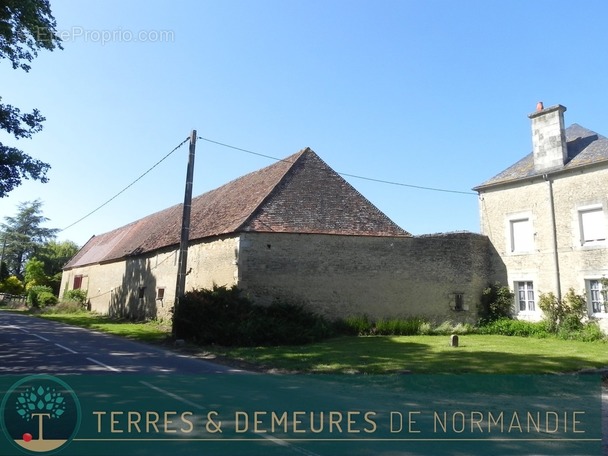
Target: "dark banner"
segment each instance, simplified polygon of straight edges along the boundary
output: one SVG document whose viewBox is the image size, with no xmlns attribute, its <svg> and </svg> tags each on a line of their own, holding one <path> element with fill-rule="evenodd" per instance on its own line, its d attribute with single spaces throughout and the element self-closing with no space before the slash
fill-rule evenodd
<svg viewBox="0 0 608 456">
<path fill-rule="evenodd" d="M 76 375 L 54 376 L 0 376 L 2 436 L 0 442 L 0 455 L 43 454 L 80 455 L 310 455 L 552 455 L 601 455 L 601 380 L 594 376 L 554 375 L 541 376 L 443 375 L 342 376 L 237 374 L 195 376 Z"/>
</svg>

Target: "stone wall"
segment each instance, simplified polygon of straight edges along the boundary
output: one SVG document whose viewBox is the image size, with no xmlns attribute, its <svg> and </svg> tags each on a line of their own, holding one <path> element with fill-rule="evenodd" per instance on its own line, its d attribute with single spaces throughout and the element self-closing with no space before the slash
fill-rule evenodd
<svg viewBox="0 0 608 456">
<path fill-rule="evenodd" d="M 176 248 L 154 252 L 150 254 L 110 263 L 96 264 L 64 271 L 61 288 L 62 292 L 73 288 L 75 275 L 82 276 L 81 288 L 87 290 L 91 309 L 100 313 L 138 319 L 149 318 L 170 318 L 174 302 L 178 263 L 178 250 Z M 213 284 L 231 286 L 236 284 L 237 273 L 236 258 L 238 251 L 238 237 L 224 237 L 208 242 L 193 244 L 189 247 L 186 283 L 186 290 L 198 288 L 211 288 Z"/>
<path fill-rule="evenodd" d="M 487 237 L 470 233 L 452 233 L 409 238 L 399 237 L 365 237 L 307 234 L 267 233 L 246 233 L 241 235 L 239 254 L 239 284 L 255 301 L 268 303 L 277 298 L 292 302 L 300 302 L 331 318 L 365 314 L 373 318 L 421 316 L 439 322 L 446 320 L 476 322 L 477 308 L 482 291 L 490 281 L 505 274 L 498 256 L 493 254 Z M 455 310 L 456 294 L 462 295 L 463 310 Z"/>
</svg>

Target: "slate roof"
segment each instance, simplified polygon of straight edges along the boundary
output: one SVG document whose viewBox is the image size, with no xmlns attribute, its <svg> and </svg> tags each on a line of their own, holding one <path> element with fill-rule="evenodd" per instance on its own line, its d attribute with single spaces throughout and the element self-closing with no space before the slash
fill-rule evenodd
<svg viewBox="0 0 608 456">
<path fill-rule="evenodd" d="M 568 152 L 567 160 L 564 166 L 550 171 L 552 172 L 568 170 L 608 161 L 608 139 L 605 137 L 593 131 L 587 129 L 577 124 L 573 124 L 566 129 L 566 136 Z M 534 168 L 533 152 L 492 178 L 473 189 L 478 191 L 488 187 L 530 178 L 543 175 L 548 171 L 537 172 Z"/>
<path fill-rule="evenodd" d="M 246 175 L 192 199 L 190 231 L 190 241 L 239 232 L 313 233 L 361 236 L 412 236 L 408 232 L 400 228 L 333 170 L 311 149 L 307 148 L 272 165 Z M 182 203 L 166 209 L 109 232 L 91 238 L 72 260 L 66 264 L 65 269 L 91 264 L 113 261 L 179 244 L 181 229 Z"/>
</svg>

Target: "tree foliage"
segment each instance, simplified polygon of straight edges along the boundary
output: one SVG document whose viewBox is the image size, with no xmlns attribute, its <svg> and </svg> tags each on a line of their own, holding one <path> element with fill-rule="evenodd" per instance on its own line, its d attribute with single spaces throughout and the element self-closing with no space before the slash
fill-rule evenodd
<svg viewBox="0 0 608 456">
<path fill-rule="evenodd" d="M 488 286 L 482 293 L 479 311 L 479 322 L 485 324 L 505 318 L 511 318 L 514 295 L 508 287 L 500 284 L 501 283 L 495 283 Z"/>
<path fill-rule="evenodd" d="M 12 217 L 5 217 L 5 222 L 1 226 L 4 246 L 3 251 L 3 261 L 6 263 L 9 273 L 22 279 L 24 276 L 24 267 L 27 260 L 33 257 L 42 250 L 43 245 L 54 238 L 59 230 L 42 226 L 48 219 L 41 214 L 42 202 L 39 200 L 32 201 L 21 203 L 18 207 L 18 212 L 16 216 Z"/>
<path fill-rule="evenodd" d="M 0 5 L 0 59 L 8 59 L 14 69 L 30 70 L 30 63 L 42 49 L 51 51 L 57 48 L 62 49 L 60 39 L 56 32 L 56 22 L 52 14 L 48 0 L 1 0 Z M 50 169 L 50 165 L 34 158 L 15 147 L 8 146 L 0 142 L 0 197 L 4 197 L 21 183 L 23 179 L 34 179 L 43 183 L 47 182 L 46 172 Z M 3 104 L 0 96 L 0 129 L 19 139 L 29 138 L 42 129 L 42 123 L 45 119 L 36 108 L 30 113 L 23 113 L 17 108 L 9 104 Z"/>
</svg>

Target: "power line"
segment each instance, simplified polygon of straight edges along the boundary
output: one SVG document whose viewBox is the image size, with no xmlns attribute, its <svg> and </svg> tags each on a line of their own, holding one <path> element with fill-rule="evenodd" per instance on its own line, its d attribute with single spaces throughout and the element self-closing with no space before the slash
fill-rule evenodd
<svg viewBox="0 0 608 456">
<path fill-rule="evenodd" d="M 68 229 L 82 221 L 105 206 L 116 198 L 123 193 L 150 172 L 156 167 L 187 142 L 190 138 L 188 137 L 178 145 L 167 154 L 158 161 L 151 167 L 129 184 L 113 196 L 99 206 L 71 224 L 64 228 L 59 231 L 64 231 Z"/>
<path fill-rule="evenodd" d="M 469 195 L 473 195 L 477 196 L 477 193 L 466 191 L 462 191 L 438 188 L 397 182 L 368 177 L 346 173 L 336 171 L 336 173 L 342 176 L 391 185 L 413 188 L 422 190 Z M 282 159 L 268 155 L 241 148 L 199 136 L 198 139 L 228 148 L 277 161 L 289 162 L 288 160 Z"/>
</svg>

